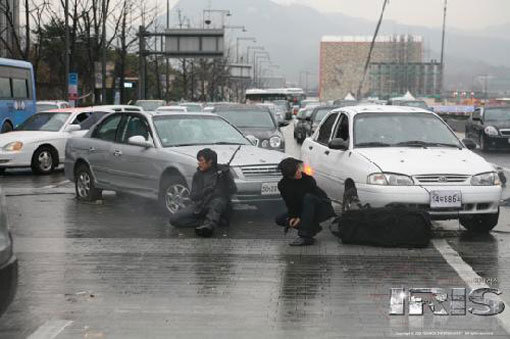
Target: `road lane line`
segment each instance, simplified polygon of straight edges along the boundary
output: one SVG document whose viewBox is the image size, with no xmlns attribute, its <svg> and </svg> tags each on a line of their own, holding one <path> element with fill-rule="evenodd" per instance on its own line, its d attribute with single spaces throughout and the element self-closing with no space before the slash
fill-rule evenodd
<svg viewBox="0 0 510 339">
<path fill-rule="evenodd" d="M 487 288 L 491 287 L 484 283 L 485 279 L 480 276 L 473 270 L 471 266 L 467 264 L 455 250 L 449 245 L 445 239 L 433 239 L 432 242 L 434 246 L 440 253 L 446 261 L 457 273 L 470 289 L 482 288 L 483 287 Z M 495 316 L 498 320 L 502 328 L 510 335 L 510 300 L 504 299 L 503 294 L 498 297 L 504 302 L 507 307 L 503 312 Z"/>
<path fill-rule="evenodd" d="M 59 335 L 66 327 L 70 325 L 74 321 L 64 320 L 59 319 L 57 320 L 51 320 L 46 322 L 42 325 L 33 333 L 26 339 L 52 339 Z"/>
<path fill-rule="evenodd" d="M 67 183 L 71 182 L 70 181 L 66 179 L 67 180 L 64 180 L 54 184 L 41 187 L 41 189 L 55 188 Z"/>
</svg>

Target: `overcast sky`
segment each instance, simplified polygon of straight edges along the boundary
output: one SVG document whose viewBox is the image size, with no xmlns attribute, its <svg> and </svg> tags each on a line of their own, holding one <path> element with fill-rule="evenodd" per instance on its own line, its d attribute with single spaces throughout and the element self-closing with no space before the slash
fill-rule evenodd
<svg viewBox="0 0 510 339">
<path fill-rule="evenodd" d="M 510 22 L 510 0 L 448 0 L 447 26 L 468 30 L 483 28 L 487 26 L 497 25 Z M 386 9 L 384 18 L 394 20 L 402 24 L 430 26 L 442 26 L 442 21 L 444 0 L 389 0 L 389 4 Z M 384 0 L 271 0 L 277 3 L 286 4 L 298 3 L 312 7 L 322 12 L 340 12 L 350 16 L 374 20 L 378 19 Z M 256 0 L 252 2 L 256 5 Z"/>
</svg>

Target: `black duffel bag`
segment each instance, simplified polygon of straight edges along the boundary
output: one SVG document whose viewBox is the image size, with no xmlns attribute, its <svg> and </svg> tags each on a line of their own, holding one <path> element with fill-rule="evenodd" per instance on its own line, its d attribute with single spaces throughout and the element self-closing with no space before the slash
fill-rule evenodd
<svg viewBox="0 0 510 339">
<path fill-rule="evenodd" d="M 425 211 L 413 208 L 391 207 L 386 208 L 368 208 L 345 211 L 339 219 L 338 230 L 338 235 L 344 244 L 365 244 L 388 247 L 426 247 L 429 243 L 431 236 L 431 223 L 429 214 Z"/>
</svg>

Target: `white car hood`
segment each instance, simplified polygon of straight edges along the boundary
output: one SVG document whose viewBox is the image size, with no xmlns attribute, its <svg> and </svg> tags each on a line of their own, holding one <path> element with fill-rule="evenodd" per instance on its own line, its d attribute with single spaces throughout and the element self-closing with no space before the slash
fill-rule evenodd
<svg viewBox="0 0 510 339">
<path fill-rule="evenodd" d="M 282 160 L 288 156 L 281 152 L 264 149 L 250 145 L 242 145 L 231 164 L 233 166 L 256 165 L 273 164 L 277 164 Z M 194 146 L 170 147 L 165 149 L 167 150 L 187 155 L 195 159 L 198 151 L 204 148 L 210 148 L 217 152 L 218 156 L 218 164 L 225 164 L 230 160 L 238 145 L 198 145 Z"/>
<path fill-rule="evenodd" d="M 373 163 L 383 171 L 411 175 L 434 174 L 459 174 L 472 175 L 480 173 L 494 171 L 493 167 L 481 157 L 467 149 L 443 148 L 373 148 L 359 149 L 359 148 L 354 151 L 363 156 Z"/>
<path fill-rule="evenodd" d="M 61 132 L 32 131 L 31 131 L 15 131 L 11 132 L 0 134 L 0 147 L 2 147 L 9 143 L 13 142 L 18 141 L 25 143 L 36 142 L 53 139 L 65 137 L 65 134 Z"/>
</svg>

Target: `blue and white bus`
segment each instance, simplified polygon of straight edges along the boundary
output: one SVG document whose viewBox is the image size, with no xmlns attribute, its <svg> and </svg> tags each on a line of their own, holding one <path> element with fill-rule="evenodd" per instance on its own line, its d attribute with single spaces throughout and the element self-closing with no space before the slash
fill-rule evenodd
<svg viewBox="0 0 510 339">
<path fill-rule="evenodd" d="M 12 130 L 36 112 L 36 101 L 35 84 L 32 64 L 28 62 L 24 61 L 2 58 L 0 58 L 0 132 L 4 133 Z"/>
</svg>

